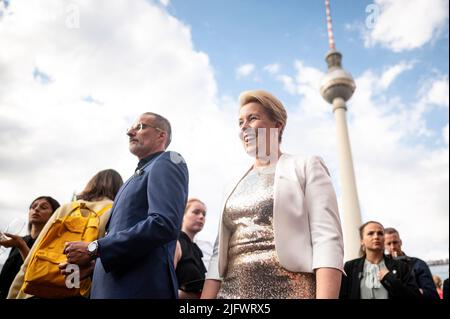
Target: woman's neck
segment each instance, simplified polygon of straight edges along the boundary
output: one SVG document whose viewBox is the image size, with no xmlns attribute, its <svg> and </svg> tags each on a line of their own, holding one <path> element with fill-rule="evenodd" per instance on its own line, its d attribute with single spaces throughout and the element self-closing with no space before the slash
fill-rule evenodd
<svg viewBox="0 0 450 319">
<path fill-rule="evenodd" d="M 36 239 L 42 230 L 45 224 L 32 224 L 31 228 L 30 235 L 33 239 Z"/>
<path fill-rule="evenodd" d="M 367 250 L 366 253 L 366 260 L 373 264 L 377 264 L 381 262 L 384 258 L 384 255 L 382 251 L 375 251 Z"/>
<path fill-rule="evenodd" d="M 256 168 L 266 167 L 272 165 L 276 163 L 281 156 L 282 154 L 279 148 L 277 154 L 279 155 L 277 156 L 268 156 L 264 158 L 256 157 L 255 160 L 253 167 Z"/>
<path fill-rule="evenodd" d="M 184 228 L 182 228 L 182 231 L 189 237 L 192 242 L 195 236 L 197 234 Z"/>
</svg>

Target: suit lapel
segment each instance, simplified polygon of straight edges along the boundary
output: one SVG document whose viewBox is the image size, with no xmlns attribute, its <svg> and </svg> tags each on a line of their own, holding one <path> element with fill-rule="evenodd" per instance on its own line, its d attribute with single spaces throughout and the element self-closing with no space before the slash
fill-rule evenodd
<svg viewBox="0 0 450 319">
<path fill-rule="evenodd" d="M 114 203 L 119 201 L 124 191 L 128 186 L 131 181 L 137 176 L 135 172 L 129 179 L 128 179 L 120 189 L 114 201 Z M 113 220 L 113 216 L 115 215 L 115 209 L 116 205 L 113 204 L 113 208 L 110 215 L 109 219 L 106 225 L 105 229 L 108 230 L 111 220 Z M 162 155 L 165 153 L 165 152 L 161 154 L 152 159 L 139 170 L 143 171 L 152 163 Z"/>
<path fill-rule="evenodd" d="M 351 287 L 352 294 L 351 299 L 360 299 L 361 291 L 360 292 L 361 286 L 361 281 L 363 277 L 364 265 L 365 258 L 363 257 L 364 258 L 359 258 L 355 263 L 355 267 L 353 268 L 352 281 L 352 289 Z"/>
</svg>

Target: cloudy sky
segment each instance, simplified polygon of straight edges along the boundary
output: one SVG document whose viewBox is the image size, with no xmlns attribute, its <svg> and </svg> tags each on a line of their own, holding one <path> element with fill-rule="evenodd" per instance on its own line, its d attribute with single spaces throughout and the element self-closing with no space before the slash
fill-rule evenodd
<svg viewBox="0 0 450 319">
<path fill-rule="evenodd" d="M 282 148 L 287 153 L 322 156 L 330 169 L 338 195 L 340 190 L 335 124 L 331 108 L 319 95 L 319 83 L 326 70 L 324 57 L 328 49 L 324 3 L 316 0 L 229 0 L 225 1 L 197 0 L 96 0 L 0 0 L 0 195 L 0 228 L 4 228 L 14 218 L 26 218 L 30 201 L 40 195 L 50 195 L 62 202 L 70 201 L 73 192 L 80 192 L 91 176 L 101 169 L 114 168 L 126 179 L 133 173 L 137 161 L 128 151 L 126 129 L 141 112 L 151 111 L 163 114 L 172 122 L 174 133 L 170 149 L 178 151 L 186 158 L 190 171 L 190 195 L 203 199 L 208 207 L 207 224 L 198 239 L 211 241 L 215 238 L 223 193 L 227 185 L 252 162 L 242 150 L 237 133 L 237 98 L 242 90 L 262 88 L 272 92 L 284 102 L 289 116 Z M 400 231 L 406 253 L 425 259 L 448 258 L 449 244 L 449 77 L 448 0 L 342 0 L 331 2 L 336 46 L 344 54 L 343 66 L 354 76 L 357 88 L 348 108 L 349 127 L 363 221 L 375 219 Z"/>
</svg>

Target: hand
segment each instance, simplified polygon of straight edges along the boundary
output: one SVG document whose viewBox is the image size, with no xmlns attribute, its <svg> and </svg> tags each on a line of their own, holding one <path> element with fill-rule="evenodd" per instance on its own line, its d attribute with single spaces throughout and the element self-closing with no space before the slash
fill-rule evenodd
<svg viewBox="0 0 450 319">
<path fill-rule="evenodd" d="M 68 255 L 67 256 L 67 262 L 71 264 L 76 264 L 80 266 L 84 266 L 90 263 L 91 261 L 91 257 L 87 249 L 89 243 L 83 242 L 70 242 L 65 244 L 64 254 Z"/>
<path fill-rule="evenodd" d="M 79 267 L 80 275 L 80 280 L 83 280 L 89 277 L 93 274 L 95 266 L 95 261 L 91 261 L 91 262 L 84 266 Z M 67 276 L 73 273 L 73 272 L 67 270 L 67 266 L 70 264 L 66 262 L 64 263 L 59 264 L 60 273 L 65 276 Z"/>
<path fill-rule="evenodd" d="M 19 248 L 24 245 L 26 246 L 26 244 L 22 237 L 20 237 L 20 236 L 7 233 L 4 233 L 5 236 L 9 238 L 10 239 L 4 239 L 0 240 L 0 245 L 5 247 L 8 248 L 14 247 L 15 248 Z"/>
<path fill-rule="evenodd" d="M 389 270 L 385 268 L 382 268 L 378 273 L 378 277 L 380 281 L 382 281 L 386 274 L 389 273 Z"/>
</svg>

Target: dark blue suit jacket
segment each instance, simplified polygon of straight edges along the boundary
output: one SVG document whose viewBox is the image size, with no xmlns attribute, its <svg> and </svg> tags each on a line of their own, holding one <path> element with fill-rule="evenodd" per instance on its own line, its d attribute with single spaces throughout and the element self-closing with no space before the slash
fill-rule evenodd
<svg viewBox="0 0 450 319">
<path fill-rule="evenodd" d="M 183 216 L 188 194 L 188 168 L 179 153 L 165 152 L 154 158 L 142 168 L 140 174 L 135 174 L 122 186 L 115 199 L 105 237 L 98 240 L 98 246 L 99 257 L 96 262 L 91 293 L 92 299 L 117 298 L 176 298 L 178 294 L 178 287 L 173 261 L 176 243 L 181 228 Z"/>
</svg>

